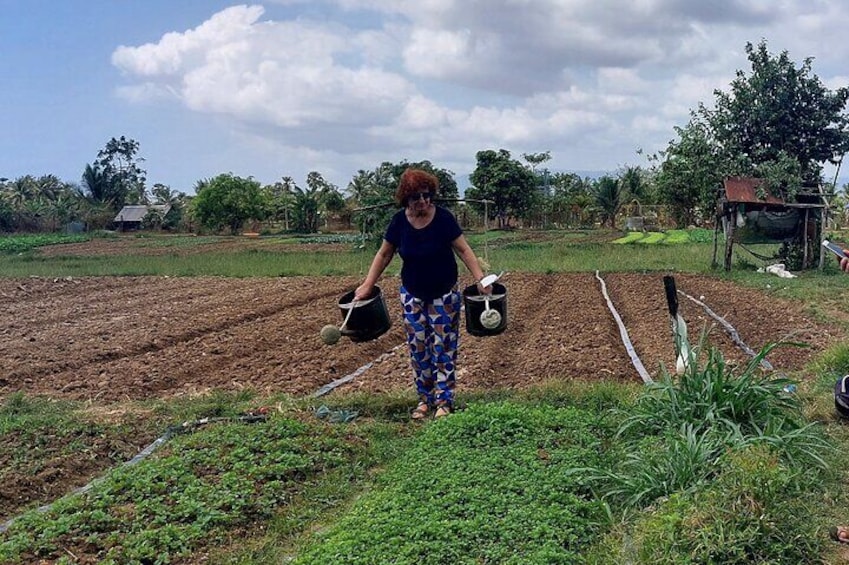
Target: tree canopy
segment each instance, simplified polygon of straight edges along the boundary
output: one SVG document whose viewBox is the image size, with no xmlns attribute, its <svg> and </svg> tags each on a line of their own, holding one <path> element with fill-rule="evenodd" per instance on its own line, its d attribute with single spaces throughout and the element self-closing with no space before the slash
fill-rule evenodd
<svg viewBox="0 0 849 565">
<path fill-rule="evenodd" d="M 812 70 L 812 58 L 806 58 L 798 68 L 785 50 L 776 56 L 769 53 L 766 41 L 755 46 L 748 42 L 745 49 L 752 68 L 749 74 L 739 69 L 727 92 L 715 90 L 715 105 L 711 108 L 701 103 L 692 113 L 688 125 L 675 129 L 679 139 L 671 141 L 666 150 L 652 157 L 659 163 L 658 188 L 665 201 L 674 207 L 679 217 L 692 217 L 697 209 L 712 210 L 720 180 L 729 176 L 749 176 L 765 178 L 770 192 L 792 201 L 801 185 L 821 183 L 822 165 L 827 162 L 838 163 L 849 148 L 849 120 L 845 113 L 849 89 L 828 90 Z"/>
<path fill-rule="evenodd" d="M 499 227 L 506 227 L 510 216 L 521 217 L 531 209 L 538 195 L 536 188 L 537 180 L 533 171 L 516 160 L 511 158 L 511 153 L 503 148 L 497 151 L 489 150 L 479 151 L 476 155 L 477 166 L 470 176 L 470 182 L 474 185 L 466 191 L 467 197 L 495 202 L 490 209 L 490 216 L 499 218 Z"/>
<path fill-rule="evenodd" d="M 98 152 L 97 159 L 92 168 L 102 175 L 105 188 L 102 201 L 110 201 L 116 210 L 127 204 L 148 204 L 148 199 L 146 189 L 146 171 L 140 167 L 145 160 L 138 156 L 140 146 L 139 142 L 122 136 L 118 138 L 111 138 L 103 149 Z M 89 174 L 88 165 L 84 177 Z"/>
<path fill-rule="evenodd" d="M 745 49 L 752 68 L 750 76 L 738 70 L 729 92 L 715 91 L 716 103 L 713 111 L 701 106 L 699 112 L 711 127 L 714 138 L 732 167 L 736 165 L 738 173 L 758 173 L 768 166 L 788 161 L 796 163 L 788 169 L 796 171 L 796 178 L 777 179 L 784 185 L 819 182 L 823 162 L 836 163 L 849 148 L 848 119 L 844 112 L 849 94 L 849 88 L 827 89 L 812 71 L 812 58 L 808 58 L 797 68 L 785 50 L 775 57 L 768 52 L 766 42 L 762 41 L 757 47 L 748 42 Z"/>
<path fill-rule="evenodd" d="M 413 168 L 424 170 L 434 174 L 439 182 L 439 193 L 438 198 L 452 200 L 460 196 L 453 172 L 435 166 L 428 160 L 413 162 L 403 160 L 397 163 L 384 162 L 371 171 L 359 170 L 346 189 L 351 195 L 351 204 L 359 208 L 376 207 L 357 214 L 354 218 L 362 231 L 375 237 L 382 234 L 395 210 L 394 197 L 401 176 L 406 169 Z"/>
<path fill-rule="evenodd" d="M 235 235 L 248 220 L 263 220 L 267 209 L 260 188 L 260 183 L 249 177 L 244 179 L 227 172 L 209 180 L 198 181 L 196 188 L 196 196 L 191 203 L 194 216 L 201 225 L 209 229 L 218 231 L 226 227 Z"/>
</svg>

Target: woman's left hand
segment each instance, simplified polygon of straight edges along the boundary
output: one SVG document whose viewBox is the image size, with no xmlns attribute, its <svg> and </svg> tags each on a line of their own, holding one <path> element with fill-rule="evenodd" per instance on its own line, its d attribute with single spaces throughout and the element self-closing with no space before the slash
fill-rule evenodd
<svg viewBox="0 0 849 565">
<path fill-rule="evenodd" d="M 478 282 L 477 285 L 478 290 L 480 294 L 491 295 L 492 293 L 492 287 L 491 285 L 484 287 L 482 286 L 480 282 Z"/>
</svg>

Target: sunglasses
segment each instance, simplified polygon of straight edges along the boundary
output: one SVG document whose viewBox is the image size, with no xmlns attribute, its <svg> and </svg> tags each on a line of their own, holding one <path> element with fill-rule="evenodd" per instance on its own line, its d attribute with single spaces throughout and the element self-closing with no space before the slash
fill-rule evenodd
<svg viewBox="0 0 849 565">
<path fill-rule="evenodd" d="M 434 193 L 430 192 L 420 192 L 411 194 L 408 198 L 409 201 L 417 201 L 421 198 L 427 201 L 432 201 L 434 197 Z"/>
</svg>

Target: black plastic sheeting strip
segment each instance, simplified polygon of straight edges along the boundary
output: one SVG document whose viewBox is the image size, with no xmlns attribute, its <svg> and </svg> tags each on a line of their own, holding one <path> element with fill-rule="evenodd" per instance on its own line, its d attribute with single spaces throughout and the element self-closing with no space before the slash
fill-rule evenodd
<svg viewBox="0 0 849 565">
<path fill-rule="evenodd" d="M 389 352 L 384 353 L 374 360 L 360 367 L 353 372 L 345 376 L 326 384 L 313 393 L 313 397 L 319 397 L 327 394 L 339 386 L 351 381 L 362 374 L 376 363 L 380 362 L 389 356 L 393 355 L 397 349 L 404 346 L 404 344 L 393 347 Z"/>
</svg>

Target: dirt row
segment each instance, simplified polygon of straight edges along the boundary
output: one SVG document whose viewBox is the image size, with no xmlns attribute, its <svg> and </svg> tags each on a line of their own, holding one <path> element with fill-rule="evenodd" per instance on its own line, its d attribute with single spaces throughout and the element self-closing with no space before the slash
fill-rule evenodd
<svg viewBox="0 0 849 565">
<path fill-rule="evenodd" d="M 339 391 L 361 389 L 380 392 L 409 386 L 411 375 L 403 344 L 396 277 L 381 281 L 393 326 L 387 334 L 366 344 L 343 340 L 335 346 L 324 345 L 318 336 L 322 325 L 341 322 L 336 299 L 360 281 L 349 277 L 306 277 L 257 279 L 136 277 L 77 278 L 0 280 L 0 398 L 16 391 L 104 403 L 204 393 L 209 390 L 252 388 L 261 393 L 305 395 L 387 353 L 392 353 Z M 508 289 L 508 328 L 503 334 L 481 338 L 462 333 L 458 375 L 459 389 L 528 386 L 549 379 L 638 379 L 594 274 L 510 274 L 504 282 Z M 816 353 L 843 336 L 841 332 L 808 317 L 794 304 L 706 276 L 684 275 L 676 277 L 678 288 L 701 299 L 729 321 L 753 349 L 788 336 L 812 345 L 802 350 L 780 348 L 769 357 L 778 368 L 798 369 Z M 612 274 L 604 276 L 611 298 L 645 367 L 656 376 L 660 363 L 674 367 L 674 356 L 661 275 Z M 747 360 L 700 307 L 681 297 L 681 309 L 694 340 L 703 328 L 711 329 L 711 343 L 721 348 L 730 360 Z"/>
</svg>

